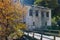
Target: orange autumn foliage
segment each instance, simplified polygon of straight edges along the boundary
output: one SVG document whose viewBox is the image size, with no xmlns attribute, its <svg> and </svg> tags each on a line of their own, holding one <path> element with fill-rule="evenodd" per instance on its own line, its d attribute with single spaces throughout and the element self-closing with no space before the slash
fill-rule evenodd
<svg viewBox="0 0 60 40">
<path fill-rule="evenodd" d="M 14 3 L 14 0 L 0 0 L 0 36 L 6 36 L 11 35 L 9 34 L 20 29 L 25 29 L 26 27 L 26 25 L 20 21 L 23 21 L 23 12 L 25 15 L 26 11 L 26 7 L 23 7 L 23 9 L 19 1 L 20 0 L 16 0 L 18 1 Z"/>
</svg>

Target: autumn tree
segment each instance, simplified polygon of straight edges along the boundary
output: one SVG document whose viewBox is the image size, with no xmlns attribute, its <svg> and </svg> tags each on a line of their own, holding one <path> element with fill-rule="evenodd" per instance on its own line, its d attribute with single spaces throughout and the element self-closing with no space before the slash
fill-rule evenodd
<svg viewBox="0 0 60 40">
<path fill-rule="evenodd" d="M 17 0 L 14 2 L 14 0 L 0 0 L 0 36 L 1 38 L 0 38 L 1 40 L 4 40 L 5 37 L 5 40 L 7 40 L 7 37 L 13 34 L 18 35 L 19 37 L 23 35 L 21 31 L 19 32 L 19 30 L 21 30 L 21 29 L 25 29 L 25 26 L 27 26 L 22 22 L 23 21 L 23 13 L 26 13 L 26 8 L 25 7 L 24 8 L 22 8 L 21 4 L 20 3 L 19 0 Z M 22 9 L 24 9 L 22 10 Z M 20 34 L 21 33 L 21 34 Z"/>
</svg>

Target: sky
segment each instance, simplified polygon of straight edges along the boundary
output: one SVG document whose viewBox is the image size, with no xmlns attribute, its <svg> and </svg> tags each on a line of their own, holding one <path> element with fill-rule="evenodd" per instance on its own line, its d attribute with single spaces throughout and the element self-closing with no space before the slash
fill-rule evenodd
<svg viewBox="0 0 60 40">
<path fill-rule="evenodd" d="M 21 0 L 21 2 L 20 0 L 21 4 L 28 5 L 33 5 L 34 4 L 34 0 Z"/>
<path fill-rule="evenodd" d="M 60 0 L 58 0 L 59 5 L 60 4 Z"/>
</svg>

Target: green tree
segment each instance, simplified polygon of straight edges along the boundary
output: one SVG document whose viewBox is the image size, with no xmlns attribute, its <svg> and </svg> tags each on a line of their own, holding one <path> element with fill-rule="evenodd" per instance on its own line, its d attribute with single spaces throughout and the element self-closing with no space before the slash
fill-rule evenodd
<svg viewBox="0 0 60 40">
<path fill-rule="evenodd" d="M 37 5 L 47 7 L 52 9 L 52 17 L 56 16 L 60 16 L 59 11 L 60 13 L 60 7 L 58 3 L 58 0 L 36 0 L 34 4 Z M 57 10 L 58 10 L 58 11 L 57 12 Z"/>
<path fill-rule="evenodd" d="M 41 6 L 43 6 L 51 8 L 55 8 L 59 5 L 58 4 L 57 0 L 36 0 L 34 4 Z"/>
<path fill-rule="evenodd" d="M 52 20 L 54 21 L 53 19 L 55 18 L 55 22 L 57 22 L 59 20 L 60 16 L 60 5 L 58 4 L 58 0 L 36 0 L 34 4 L 40 6 L 48 7 L 48 8 L 52 9 Z"/>
</svg>

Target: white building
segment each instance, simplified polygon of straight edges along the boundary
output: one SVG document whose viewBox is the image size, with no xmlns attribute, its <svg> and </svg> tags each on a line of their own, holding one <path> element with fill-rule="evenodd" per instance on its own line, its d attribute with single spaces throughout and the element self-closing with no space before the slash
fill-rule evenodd
<svg viewBox="0 0 60 40">
<path fill-rule="evenodd" d="M 28 29 L 31 29 L 40 28 L 44 26 L 51 26 L 51 9 L 45 7 L 39 6 L 27 6 L 28 10 L 27 9 L 26 20 L 26 24 Z"/>
</svg>

